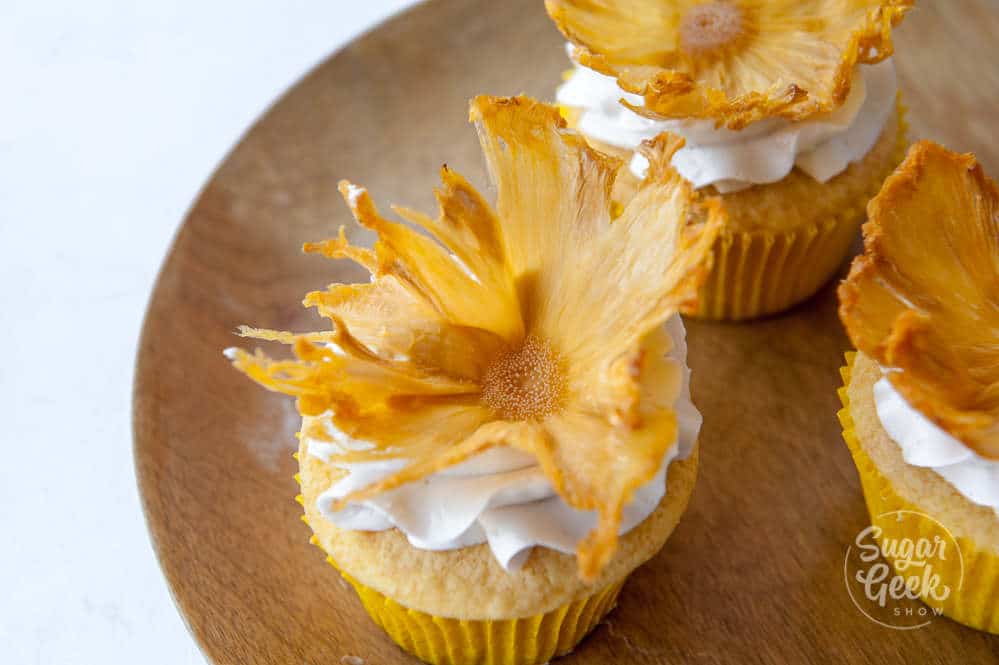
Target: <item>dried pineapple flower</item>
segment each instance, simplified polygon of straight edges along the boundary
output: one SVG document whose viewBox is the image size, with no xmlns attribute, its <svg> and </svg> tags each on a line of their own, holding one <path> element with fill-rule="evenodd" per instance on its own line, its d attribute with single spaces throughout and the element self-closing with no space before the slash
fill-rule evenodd
<svg viewBox="0 0 999 665">
<path fill-rule="evenodd" d="M 495 210 L 460 176 L 444 166 L 437 219 L 400 207 L 395 212 L 433 237 L 382 217 L 365 190 L 343 181 L 339 187 L 358 222 L 379 234 L 373 250 L 350 246 L 341 227 L 339 238 L 304 246 L 306 251 L 353 259 L 372 273 L 371 284 L 337 284 L 306 296 L 305 303 L 333 322 L 332 331 L 300 335 L 243 328 L 244 336 L 290 343 L 296 358 L 281 361 L 234 351 L 234 365 L 267 388 L 296 396 L 302 415 L 328 414 L 335 426 L 354 439 L 371 442 L 371 449 L 343 451 L 342 462 L 404 457 L 408 467 L 341 500 L 340 508 L 458 463 L 493 446 L 509 446 L 533 454 L 558 493 L 575 509 L 598 511 L 598 526 L 578 547 L 581 576 L 594 579 L 615 551 L 622 511 L 635 490 L 654 476 L 676 435 L 665 356 L 671 344 L 661 325 L 694 297 L 710 266 L 710 248 L 723 221 L 718 200 L 699 198 L 668 164 L 683 141 L 665 134 L 642 148 L 653 164 L 637 195 L 611 224 L 611 189 L 621 162 L 591 149 L 582 137 L 568 129 L 555 108 L 524 98 L 478 97 L 470 106 L 498 198 Z"/>
<path fill-rule="evenodd" d="M 644 97 L 645 107 L 628 105 L 633 111 L 653 117 L 709 118 L 734 130 L 765 117 L 777 116 L 796 121 L 840 107 L 849 94 L 856 63 L 877 63 L 893 53 L 891 31 L 915 0 L 611 0 L 545 0 L 548 13 L 575 48 L 574 56 L 580 64 L 616 78 L 624 90 Z"/>
<path fill-rule="evenodd" d="M 868 209 L 869 222 L 863 225 L 865 252 L 856 258 L 839 290 L 841 318 L 854 345 L 882 365 L 901 370 L 888 373 L 889 380 L 913 407 L 985 458 L 999 459 L 999 191 L 972 154 L 955 154 L 930 141 L 915 144 L 896 173 L 889 178 Z"/>
</svg>

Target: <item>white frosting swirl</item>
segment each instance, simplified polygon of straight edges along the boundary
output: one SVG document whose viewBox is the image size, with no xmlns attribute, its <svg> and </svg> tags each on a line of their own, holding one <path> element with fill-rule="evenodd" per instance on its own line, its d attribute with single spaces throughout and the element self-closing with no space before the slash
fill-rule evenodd
<svg viewBox="0 0 999 665">
<path fill-rule="evenodd" d="M 875 145 L 894 107 L 897 89 L 894 67 L 890 59 L 874 65 L 859 66 L 849 96 L 842 106 L 833 111 L 797 123 L 775 117 L 754 123 L 739 131 L 717 128 L 713 120 L 654 120 L 638 115 L 620 103 L 622 97 L 637 107 L 643 104 L 642 97 L 621 91 L 615 79 L 578 65 L 569 78 L 557 91 L 558 103 L 582 110 L 576 129 L 593 139 L 632 151 L 642 142 L 666 131 L 683 136 L 687 144 L 673 156 L 672 165 L 697 188 L 713 185 L 722 193 L 737 191 L 754 185 L 781 181 L 796 166 L 819 182 L 826 182 L 866 155 Z M 648 165 L 643 155 L 635 154 L 629 167 L 636 176 L 643 177 Z"/>
<path fill-rule="evenodd" d="M 596 513 L 574 510 L 559 497 L 531 455 L 506 447 L 490 449 L 463 463 L 336 512 L 330 509 L 335 500 L 403 468 L 405 460 L 338 465 L 351 472 L 319 496 L 316 504 L 323 517 L 340 528 L 371 531 L 399 528 L 415 548 L 430 550 L 454 549 L 487 542 L 495 558 L 508 571 L 521 567 L 532 547 L 542 546 L 569 554 L 575 553 L 578 544 L 596 525 Z M 668 463 L 690 454 L 701 425 L 701 416 L 691 401 L 684 326 L 677 314 L 665 324 L 674 344 L 668 355 L 675 365 L 674 406 L 678 423 L 678 440 L 669 448 L 655 477 L 637 490 L 624 510 L 620 530 L 622 536 L 647 518 L 657 507 L 665 493 Z M 338 450 L 365 445 L 333 431 L 333 443 L 310 439 L 306 441 L 308 454 L 328 462 Z"/>
<path fill-rule="evenodd" d="M 949 483 L 961 494 L 974 503 L 992 508 L 999 518 L 999 461 L 982 458 L 963 443 L 939 427 L 907 402 L 885 375 L 874 386 L 874 399 L 878 417 L 890 438 L 899 445 L 906 463 L 913 466 L 932 469 Z"/>
</svg>

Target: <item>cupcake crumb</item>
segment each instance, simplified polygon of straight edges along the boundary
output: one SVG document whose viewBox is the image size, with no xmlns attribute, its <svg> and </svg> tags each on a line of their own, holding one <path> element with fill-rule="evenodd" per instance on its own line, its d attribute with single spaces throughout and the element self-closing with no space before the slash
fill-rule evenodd
<svg viewBox="0 0 999 665">
<path fill-rule="evenodd" d="M 358 656 L 348 655 L 344 655 L 340 660 L 341 665 L 364 665 L 364 660 Z"/>
</svg>

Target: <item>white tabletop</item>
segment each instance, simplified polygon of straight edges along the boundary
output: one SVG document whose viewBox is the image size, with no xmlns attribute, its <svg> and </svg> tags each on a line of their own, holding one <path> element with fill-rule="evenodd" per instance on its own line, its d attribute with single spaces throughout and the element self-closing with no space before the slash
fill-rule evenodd
<svg viewBox="0 0 999 665">
<path fill-rule="evenodd" d="M 131 451 L 130 400 L 134 355 L 144 309 L 156 274 L 174 232 L 201 185 L 245 129 L 283 89 L 347 40 L 414 0 L 233 0 L 146 2 L 127 0 L 3 0 L 0 15 L 0 343 L 0 393 L 3 461 L 0 470 L 0 662 L 15 664 L 137 663 L 175 665 L 205 662 L 173 605 L 150 546 L 137 495 Z"/>
</svg>

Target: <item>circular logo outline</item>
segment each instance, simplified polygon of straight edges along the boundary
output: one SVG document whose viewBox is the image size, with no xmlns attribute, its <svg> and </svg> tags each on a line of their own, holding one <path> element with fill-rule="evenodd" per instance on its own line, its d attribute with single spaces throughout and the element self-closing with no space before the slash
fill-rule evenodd
<svg viewBox="0 0 999 665">
<path fill-rule="evenodd" d="M 920 598 L 920 602 L 931 609 L 931 616 L 923 623 L 912 626 L 894 626 L 883 622 L 870 615 L 856 600 L 850 587 L 850 577 L 848 569 L 850 555 L 853 549 L 852 543 L 847 549 L 844 559 L 844 583 L 849 597 L 856 608 L 868 619 L 884 627 L 895 630 L 912 630 L 925 627 L 931 623 L 935 617 L 940 616 L 936 608 L 932 607 Z M 900 519 L 903 514 L 915 515 L 930 520 L 942 529 L 954 545 L 957 552 L 960 569 L 959 581 L 956 587 L 956 591 L 960 591 L 963 586 L 965 572 L 963 554 L 959 543 L 947 527 L 931 516 L 921 512 L 905 509 L 883 512 L 872 520 L 872 527 L 874 522 L 887 516 L 897 515 Z M 894 562 L 889 562 L 894 573 Z"/>
</svg>

